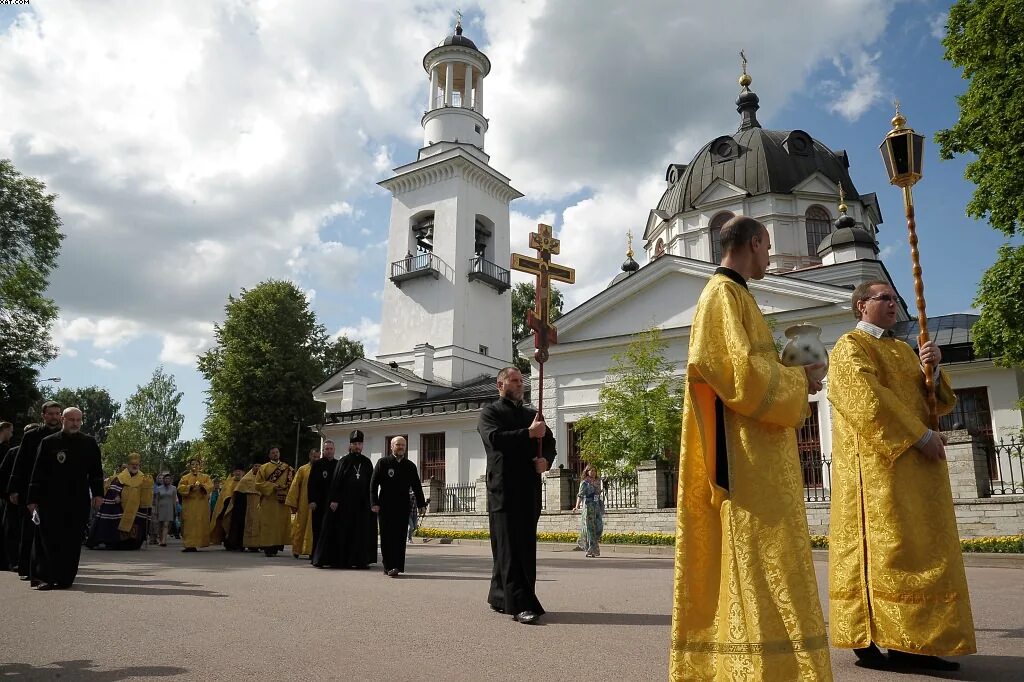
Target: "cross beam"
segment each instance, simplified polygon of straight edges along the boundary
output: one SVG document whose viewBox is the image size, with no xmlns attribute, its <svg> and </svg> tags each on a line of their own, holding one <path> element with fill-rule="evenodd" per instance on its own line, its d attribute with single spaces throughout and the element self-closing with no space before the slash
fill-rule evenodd
<svg viewBox="0 0 1024 682">
<path fill-rule="evenodd" d="M 551 280 L 563 282 L 571 284 L 575 282 L 575 269 L 551 262 L 551 256 L 560 254 L 560 241 L 552 236 L 552 229 L 550 225 L 539 224 L 537 232 L 531 232 L 529 246 L 538 251 L 537 258 L 518 254 L 512 254 L 511 269 L 535 275 L 536 279 L 535 292 L 535 307 L 527 313 L 527 325 L 534 331 L 535 349 L 534 357 L 541 366 L 548 358 L 548 349 L 551 344 L 557 343 L 557 330 L 550 320 L 551 294 Z"/>
</svg>

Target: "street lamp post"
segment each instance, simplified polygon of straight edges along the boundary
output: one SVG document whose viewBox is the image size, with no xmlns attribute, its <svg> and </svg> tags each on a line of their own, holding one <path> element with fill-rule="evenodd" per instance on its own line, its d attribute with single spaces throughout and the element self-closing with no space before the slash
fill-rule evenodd
<svg viewBox="0 0 1024 682">
<path fill-rule="evenodd" d="M 924 137 L 906 125 L 907 121 L 901 113 L 897 101 L 895 116 L 891 119 L 892 128 L 879 147 L 891 184 L 902 188 L 912 262 L 912 269 L 919 326 L 918 345 L 919 350 L 929 340 L 924 289 L 916 229 L 915 212 L 911 187 L 922 178 Z M 930 428 L 935 431 L 939 430 L 934 379 L 934 366 L 930 363 L 925 365 L 926 398 L 929 411 Z"/>
</svg>

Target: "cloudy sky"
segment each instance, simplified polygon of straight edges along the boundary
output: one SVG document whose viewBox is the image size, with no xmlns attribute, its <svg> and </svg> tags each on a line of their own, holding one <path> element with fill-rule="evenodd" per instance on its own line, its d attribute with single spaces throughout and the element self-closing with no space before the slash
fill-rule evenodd
<svg viewBox="0 0 1024 682">
<path fill-rule="evenodd" d="M 65 386 L 103 385 L 122 401 L 162 362 L 184 392 L 185 438 L 200 433 L 205 385 L 195 370 L 195 354 L 208 348 L 228 295 L 271 277 L 292 279 L 304 289 L 329 331 L 360 339 L 372 354 L 377 345 L 390 195 L 375 184 L 416 155 L 427 85 L 421 57 L 452 29 L 455 3 L 354 1 L 80 2 L 37 0 L 28 6 L 0 8 L 0 153 L 56 191 L 67 237 L 50 291 L 62 310 L 56 333 L 62 354 L 41 375 L 61 377 Z M 929 136 L 954 122 L 963 80 L 942 58 L 941 40 L 948 3 L 924 0 L 794 0 L 781 5 L 752 0 L 711 2 L 582 0 L 498 0 L 463 3 L 465 31 L 493 61 L 485 92 L 492 164 L 527 195 L 513 204 L 513 248 L 525 248 L 526 234 L 538 221 L 552 222 L 561 236 L 563 259 L 577 268 L 578 284 L 565 291 L 570 308 L 603 288 L 623 259 L 626 229 L 641 234 L 649 210 L 661 195 L 666 164 L 687 161 L 710 138 L 736 130 L 738 50 L 746 49 L 765 127 L 804 129 L 834 149 L 847 149 L 858 189 L 878 192 L 885 220 L 880 237 L 884 257 L 900 288 L 909 292 L 909 262 L 898 192 L 887 185 L 877 151 L 898 95 L 913 127 Z M 929 146 L 925 181 L 915 188 L 930 314 L 968 311 L 978 279 L 1001 243 L 994 231 L 963 216 L 972 187 L 962 180 L 963 161 L 939 162 L 933 145 Z"/>
</svg>

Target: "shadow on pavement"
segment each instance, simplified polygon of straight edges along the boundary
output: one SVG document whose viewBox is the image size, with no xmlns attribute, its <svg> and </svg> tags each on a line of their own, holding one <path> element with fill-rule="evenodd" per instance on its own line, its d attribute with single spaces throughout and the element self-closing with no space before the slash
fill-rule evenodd
<svg viewBox="0 0 1024 682">
<path fill-rule="evenodd" d="M 399 579 L 424 580 L 462 581 L 489 581 L 491 576 L 463 576 L 435 574 L 402 574 Z"/>
<path fill-rule="evenodd" d="M 544 616 L 545 623 L 550 624 L 606 625 L 655 626 L 667 626 L 671 624 L 671 614 L 644 614 L 601 612 L 550 612 Z"/>
<path fill-rule="evenodd" d="M 56 662 L 43 666 L 36 666 L 18 663 L 0 663 L 0 679 L 48 680 L 61 677 L 74 680 L 83 680 L 93 682 L 113 682 L 123 680 L 156 677 L 168 677 L 186 674 L 188 670 L 184 668 L 167 666 L 139 666 L 122 668 L 111 670 L 98 670 L 91 660 L 73 660 Z"/>
<path fill-rule="evenodd" d="M 227 595 L 209 590 L 203 589 L 198 585 L 176 581 L 145 581 L 125 579 L 118 579 L 92 578 L 87 576 L 77 578 L 70 590 L 87 593 L 135 595 L 146 596 L 187 596 L 210 597 L 226 597 Z"/>
</svg>

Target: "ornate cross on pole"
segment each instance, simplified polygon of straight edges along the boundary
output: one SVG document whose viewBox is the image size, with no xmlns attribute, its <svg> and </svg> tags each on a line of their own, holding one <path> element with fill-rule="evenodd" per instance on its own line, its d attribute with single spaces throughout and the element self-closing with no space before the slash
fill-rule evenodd
<svg viewBox="0 0 1024 682">
<path fill-rule="evenodd" d="M 515 253 L 511 255 L 511 269 L 536 275 L 535 294 L 535 307 L 527 313 L 527 324 L 534 331 L 535 359 L 539 366 L 539 389 L 537 402 L 538 414 L 543 414 L 544 365 L 549 356 L 548 350 L 550 345 L 557 343 L 557 328 L 550 322 L 551 280 L 573 284 L 575 280 L 575 269 L 551 262 L 551 256 L 560 254 L 560 241 L 553 237 L 551 225 L 538 224 L 538 232 L 530 233 L 529 246 L 537 251 L 537 258 Z M 542 441 L 538 441 L 539 451 Z"/>
</svg>

